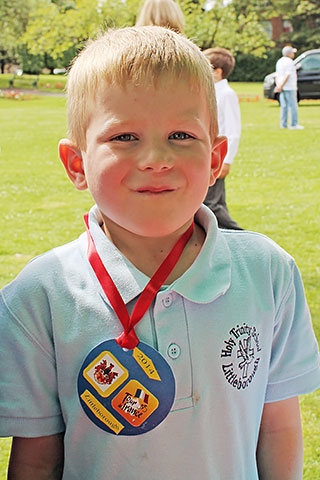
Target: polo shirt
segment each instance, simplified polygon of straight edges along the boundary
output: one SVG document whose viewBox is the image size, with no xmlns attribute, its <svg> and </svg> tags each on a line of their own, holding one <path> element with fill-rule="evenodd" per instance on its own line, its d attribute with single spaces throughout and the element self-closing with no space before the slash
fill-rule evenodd
<svg viewBox="0 0 320 480">
<path fill-rule="evenodd" d="M 283 90 L 297 90 L 297 74 L 296 67 L 293 60 L 289 57 L 284 56 L 278 60 L 276 65 L 277 83 L 281 84 L 286 76 L 289 75 L 289 77 L 283 87 Z"/>
<path fill-rule="evenodd" d="M 200 478 L 206 480 L 258 480 L 255 454 L 262 411 L 265 402 L 273 402 L 312 391 L 320 386 L 318 350 L 299 272 L 293 259 L 269 238 L 253 232 L 218 230 L 214 214 L 203 205 L 194 218 L 206 232 L 206 240 L 195 262 L 182 276 L 159 291 L 153 303 L 136 328 L 139 339 L 159 351 L 171 367 L 176 380 L 176 395 L 172 410 L 159 426 L 145 434 L 129 436 L 112 435 L 98 427 L 83 411 L 77 391 L 77 379 L 82 363 L 91 350 L 105 340 L 117 337 L 123 330 L 87 259 L 87 236 L 83 234 L 75 241 L 46 253 L 30 262 L 14 281 L 2 290 L 0 304 L 0 436 L 38 437 L 65 431 L 65 455 L 64 480 L 108 479 L 175 480 Z M 100 227 L 96 206 L 89 214 L 90 229 L 99 254 L 130 311 L 149 278 L 135 268 L 107 238 Z"/>
</svg>

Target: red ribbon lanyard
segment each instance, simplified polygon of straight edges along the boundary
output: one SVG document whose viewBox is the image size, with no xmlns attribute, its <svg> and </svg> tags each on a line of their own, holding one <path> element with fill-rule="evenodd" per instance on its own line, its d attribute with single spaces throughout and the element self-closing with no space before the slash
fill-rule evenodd
<svg viewBox="0 0 320 480">
<path fill-rule="evenodd" d="M 90 232 L 88 214 L 85 214 L 84 218 L 88 239 L 88 259 L 104 291 L 120 321 L 124 329 L 121 335 L 115 339 L 122 348 L 133 349 L 138 345 L 139 340 L 134 330 L 135 325 L 139 322 L 148 309 L 161 286 L 169 275 L 178 261 L 193 232 L 194 224 L 193 222 L 183 235 L 179 239 L 152 277 L 139 297 L 135 305 L 130 317 L 124 302 L 117 288 L 108 272 L 104 266 L 96 249 L 94 241 Z"/>
</svg>

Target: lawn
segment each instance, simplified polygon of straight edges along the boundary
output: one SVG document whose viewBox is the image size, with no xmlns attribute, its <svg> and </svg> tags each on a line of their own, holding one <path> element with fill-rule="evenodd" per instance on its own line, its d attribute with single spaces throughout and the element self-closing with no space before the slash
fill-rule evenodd
<svg viewBox="0 0 320 480">
<path fill-rule="evenodd" d="M 302 274 L 317 336 L 320 340 L 320 252 L 319 235 L 320 201 L 319 197 L 320 185 L 319 169 L 320 101 L 302 101 L 299 108 L 299 122 L 306 127 L 303 131 L 279 130 L 279 106 L 275 103 L 262 98 L 262 84 L 233 84 L 240 98 L 243 130 L 239 153 L 227 182 L 228 203 L 232 216 L 245 228 L 265 233 L 276 241 L 295 257 Z M 88 193 L 76 191 L 66 176 L 58 159 L 57 150 L 58 140 L 65 135 L 65 97 L 31 96 L 27 94 L 19 99 L 0 98 L 1 121 L 0 128 L 0 160 L 2 184 L 0 195 L 0 212 L 3 223 L 0 233 L 0 287 L 9 282 L 25 264 L 32 257 L 52 247 L 74 238 L 83 230 L 82 215 L 92 203 Z M 320 391 L 301 398 L 305 440 L 305 467 L 304 480 L 314 480 L 320 477 Z M 5 480 L 9 440 L 4 438 L 0 443 L 0 480 Z"/>
</svg>

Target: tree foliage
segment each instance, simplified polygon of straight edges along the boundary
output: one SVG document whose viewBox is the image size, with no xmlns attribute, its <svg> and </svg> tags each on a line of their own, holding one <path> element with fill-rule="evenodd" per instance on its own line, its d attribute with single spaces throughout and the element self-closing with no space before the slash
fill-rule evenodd
<svg viewBox="0 0 320 480">
<path fill-rule="evenodd" d="M 49 0 L 39 0 L 36 8 L 30 13 L 29 20 L 26 30 L 21 39 L 31 54 L 36 55 L 46 54 L 55 59 L 61 59 L 68 50 L 80 48 L 82 43 L 88 38 L 96 33 L 97 26 L 99 25 L 98 0 L 78 0 L 75 2 L 53 2 Z"/>
<path fill-rule="evenodd" d="M 191 0 L 182 0 L 180 3 L 185 14 L 186 18 L 186 35 L 194 39 L 199 46 L 204 49 L 214 46 L 223 46 L 229 49 L 235 54 L 239 52 L 261 56 L 265 53 L 267 49 L 273 46 L 273 42 L 269 39 L 261 23 L 262 18 L 254 8 L 251 2 L 237 1 L 232 2 L 226 5 L 222 0 L 216 0 L 213 7 L 207 11 L 200 3 L 195 3 Z"/>
<path fill-rule="evenodd" d="M 67 66 L 70 60 L 89 38 L 108 27 L 122 27 L 134 24 L 143 0 L 0 0 L 0 62 L 14 62 L 18 57 L 27 68 L 39 69 L 41 65 L 51 69 L 55 66 Z M 311 48 L 312 44 L 319 45 L 319 26 L 320 6 L 318 0 L 235 0 L 227 2 L 223 0 L 212 0 L 208 3 L 204 0 L 178 0 L 186 19 L 186 35 L 193 40 L 203 49 L 217 45 L 227 47 L 236 55 L 249 55 L 255 57 L 265 57 L 274 46 L 263 27 L 265 21 L 275 16 L 284 15 L 294 24 L 294 32 L 285 34 L 281 41 L 294 41 L 298 48 L 306 47 Z M 210 4 L 211 8 L 206 7 Z"/>
<path fill-rule="evenodd" d="M 17 59 L 17 53 L 16 49 L 19 38 L 26 28 L 28 21 L 28 15 L 31 8 L 31 2 L 27 0 L 0 0 L 0 55 L 1 71 L 3 71 L 4 63 L 7 62 L 15 62 Z"/>
<path fill-rule="evenodd" d="M 101 24 L 104 28 L 109 27 L 121 27 L 130 26 L 134 25 L 139 11 L 142 5 L 143 1 L 141 0 L 105 0 L 102 2 L 100 2 L 101 16 L 102 22 Z"/>
<path fill-rule="evenodd" d="M 291 18 L 293 29 L 290 39 L 299 49 L 310 49 L 319 47 L 320 43 L 320 4 L 319 0 L 302 0 L 297 3 L 296 11 Z"/>
</svg>

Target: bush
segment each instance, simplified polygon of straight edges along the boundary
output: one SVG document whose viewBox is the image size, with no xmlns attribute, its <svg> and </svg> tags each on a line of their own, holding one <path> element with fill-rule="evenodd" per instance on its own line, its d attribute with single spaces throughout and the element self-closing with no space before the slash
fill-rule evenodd
<svg viewBox="0 0 320 480">
<path fill-rule="evenodd" d="M 27 50 L 25 46 L 20 46 L 18 50 L 18 52 L 20 59 L 21 69 L 22 69 L 24 73 L 30 74 L 37 75 L 41 72 L 41 70 L 43 63 L 43 55 L 31 55 Z"/>
<path fill-rule="evenodd" d="M 236 56 L 236 65 L 229 79 L 232 82 L 259 82 L 263 81 L 264 77 L 275 70 L 275 66 L 276 62 L 281 56 L 281 49 L 275 49 L 268 52 L 266 58 L 259 58 L 253 55 L 249 54 L 241 54 L 241 53 Z"/>
</svg>

